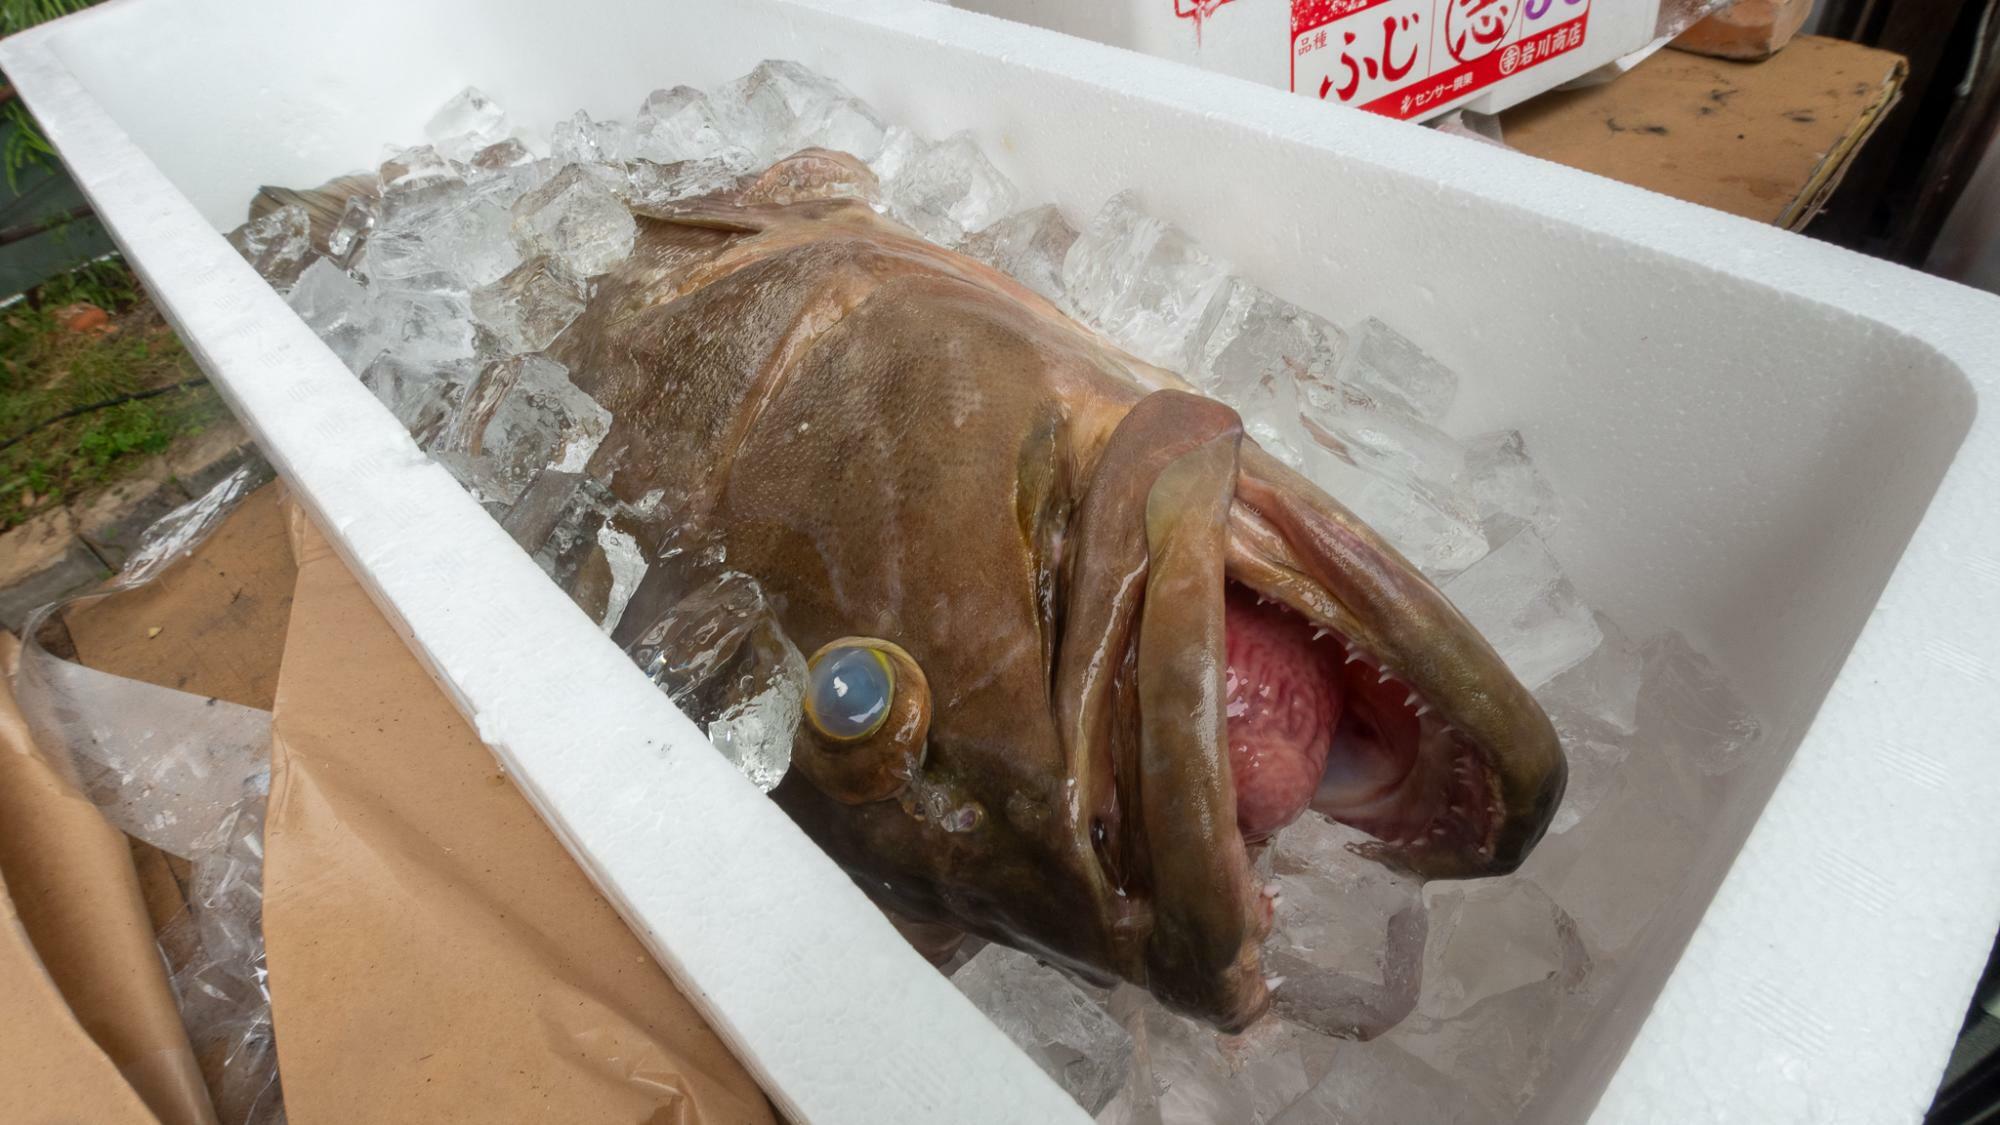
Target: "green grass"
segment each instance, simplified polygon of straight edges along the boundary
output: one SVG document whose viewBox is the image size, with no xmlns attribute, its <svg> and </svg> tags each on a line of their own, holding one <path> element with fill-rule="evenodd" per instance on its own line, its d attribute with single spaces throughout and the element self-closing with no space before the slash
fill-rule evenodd
<svg viewBox="0 0 2000 1125">
<path fill-rule="evenodd" d="M 0 451 L 0 528 L 11 527 L 55 506 L 67 504 L 124 475 L 182 435 L 195 432 L 227 416 L 225 407 L 206 383 L 135 401 L 127 401 L 33 428 L 65 411 L 199 378 L 198 369 L 119 262 L 107 260 L 50 281 L 27 300 L 0 311 L 0 441 L 27 432 L 28 436 Z M 57 311 L 80 301 L 112 311 L 117 332 L 107 335 L 71 332 L 60 325 Z"/>
<path fill-rule="evenodd" d="M 0 156 L 0 168 L 10 189 L 15 185 L 19 172 L 30 165 L 52 163 L 53 150 L 17 99 L 9 99 L 0 111 L 17 126 L 9 135 Z M 0 0 L 0 38 L 81 10 L 93 5 L 98 0 Z"/>
</svg>

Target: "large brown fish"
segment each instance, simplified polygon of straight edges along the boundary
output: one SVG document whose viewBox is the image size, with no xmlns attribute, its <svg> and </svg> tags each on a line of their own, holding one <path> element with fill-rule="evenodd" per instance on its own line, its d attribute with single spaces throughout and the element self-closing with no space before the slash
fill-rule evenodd
<svg viewBox="0 0 2000 1125">
<path fill-rule="evenodd" d="M 1256 1019 L 1270 1002 L 1259 959 L 1272 908 L 1251 871 L 1251 848 L 1310 806 L 1380 840 L 1375 858 L 1427 877 L 1465 878 L 1512 871 L 1542 834 L 1564 788 L 1565 762 L 1548 719 L 1481 637 L 1429 582 L 1341 505 L 1246 439 L 1234 412 L 1116 349 L 998 271 L 926 242 L 843 195 L 868 176 L 845 159 L 807 152 L 743 187 L 643 219 L 633 256 L 607 276 L 553 352 L 615 420 L 591 467 L 628 503 L 662 493 L 678 545 L 698 535 L 723 548 L 729 569 L 755 576 L 811 665 L 812 693 L 777 802 L 881 904 L 907 920 L 943 924 L 1021 948 L 1098 980 L 1129 979 L 1179 1010 L 1233 1031 Z M 624 615 L 623 640 L 683 593 L 687 577 L 659 529 L 644 546 L 659 560 Z"/>
</svg>

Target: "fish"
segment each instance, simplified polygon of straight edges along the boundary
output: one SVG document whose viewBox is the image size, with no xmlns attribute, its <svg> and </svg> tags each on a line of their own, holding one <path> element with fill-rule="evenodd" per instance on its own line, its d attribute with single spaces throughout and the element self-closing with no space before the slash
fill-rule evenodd
<svg viewBox="0 0 2000 1125">
<path fill-rule="evenodd" d="M 1273 1003 L 1260 955 L 1276 909 L 1252 862 L 1274 833 L 1303 815 L 1324 815 L 1369 835 L 1367 858 L 1423 879 L 1474 879 L 1514 871 L 1544 834 L 1566 786 L 1566 760 L 1550 720 L 1476 629 L 1376 531 L 1245 434 L 1241 418 L 1173 373 L 1133 357 L 999 270 L 922 238 L 872 207 L 874 175 L 846 154 L 809 149 L 701 198 L 632 205 L 639 228 L 631 256 L 596 279 L 584 310 L 547 351 L 612 418 L 585 471 L 641 519 L 628 527 L 648 565 L 612 636 L 628 649 L 718 567 L 753 580 L 806 662 L 805 700 L 788 770 L 770 797 L 935 961 L 966 934 L 1009 945 L 1100 985 L 1135 983 L 1171 1009 L 1231 1033 L 1255 1023 Z M 298 196 L 266 192 L 265 211 Z"/>
<path fill-rule="evenodd" d="M 1251 860 L 1274 832 L 1311 809 L 1371 835 L 1370 858 L 1427 879 L 1490 877 L 1514 870 L 1544 833 L 1565 788 L 1566 762 L 1550 720 L 1475 628 L 1377 532 L 1247 436 L 1235 411 L 1119 349 L 1004 273 L 919 237 L 870 207 L 868 170 L 841 154 L 809 150 L 734 188 L 643 213 L 633 255 L 607 275 L 551 353 L 614 419 L 589 468 L 625 502 L 670 496 L 653 567 L 626 608 L 618 639 L 628 644 L 690 581 L 663 559 L 699 539 L 762 586 L 788 635 L 809 654 L 807 696 L 789 771 L 771 796 L 876 901 L 910 928 L 964 932 L 1016 947 L 1098 983 L 1132 981 L 1178 1012 L 1233 1032 L 1257 1020 L 1272 1002 L 1260 955 L 1275 913 Z"/>
</svg>

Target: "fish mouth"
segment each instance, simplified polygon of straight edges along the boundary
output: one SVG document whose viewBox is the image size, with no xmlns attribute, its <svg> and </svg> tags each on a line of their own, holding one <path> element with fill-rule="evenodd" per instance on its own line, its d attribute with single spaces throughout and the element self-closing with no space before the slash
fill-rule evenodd
<svg viewBox="0 0 2000 1125">
<path fill-rule="evenodd" d="M 1312 809 L 1368 834 L 1365 857 L 1425 879 L 1494 876 L 1514 869 L 1545 832 L 1567 777 L 1552 724 L 1483 638 L 1413 566 L 1337 502 L 1239 434 L 1232 412 L 1162 390 L 1138 404 L 1112 434 L 1078 520 L 1058 674 L 1058 718 L 1070 736 L 1080 844 L 1091 853 L 1112 963 L 1169 1006 L 1233 1032 L 1268 1009 L 1273 983 L 1262 977 L 1261 948 L 1275 921 L 1275 904 L 1254 873 L 1252 858 L 1262 841 Z"/>
<path fill-rule="evenodd" d="M 1239 828 L 1247 844 L 1258 844 L 1311 809 L 1374 837 L 1367 855 L 1387 865 L 1412 869 L 1492 863 L 1505 815 L 1499 776 L 1480 746 L 1450 723 L 1417 686 L 1398 676 L 1387 658 L 1333 626 L 1231 577 L 1225 591 L 1228 632 L 1229 749 Z"/>
</svg>

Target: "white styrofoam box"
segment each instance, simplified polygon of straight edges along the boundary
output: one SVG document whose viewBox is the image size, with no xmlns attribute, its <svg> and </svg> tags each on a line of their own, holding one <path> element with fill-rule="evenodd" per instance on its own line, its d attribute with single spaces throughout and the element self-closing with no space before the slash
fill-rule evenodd
<svg viewBox="0 0 2000 1125">
<path fill-rule="evenodd" d="M 767 57 L 793 57 L 835 75 L 894 118 L 936 136 L 967 127 L 1030 199 L 1051 199 L 1079 218 L 1125 187 L 1260 283 L 1311 309 L 1384 314 L 1463 376 L 1452 428 L 1520 427 L 1571 513 L 1551 542 L 1585 596 L 1635 632 L 1677 627 L 1726 668 L 1767 728 L 1765 757 L 1736 772 L 1684 894 L 1653 928 L 1530 1116 L 1542 1120 L 1915 1121 L 1928 1099 L 2000 915 L 2000 824 L 1989 812 L 2000 785 L 2000 524 L 2000 300 L 1821 244 L 1520 156 L 1048 31 L 916 0 L 584 0 L 560 7 L 529 0 L 352 0 L 339 8 L 252 0 L 119 0 L 0 44 L 4 65 L 177 327 L 382 604 L 581 862 L 786 1107 L 811 1121 L 1053 1121 L 1074 1110 L 883 925 L 847 880 L 718 757 L 394 423 L 215 233 L 238 222 L 256 184 L 309 184 L 374 160 L 385 138 L 416 138 L 432 109 L 469 83 L 542 129 L 576 110 L 627 115 L 657 85 L 724 81 Z"/>
<path fill-rule="evenodd" d="M 1657 39 L 1661 0 L 1090 0 L 952 0 L 957 6 L 1216 71 L 1339 105 L 1354 106 L 1399 119 L 1424 120 L 1460 107 L 1492 114 L 1644 48 Z"/>
</svg>

